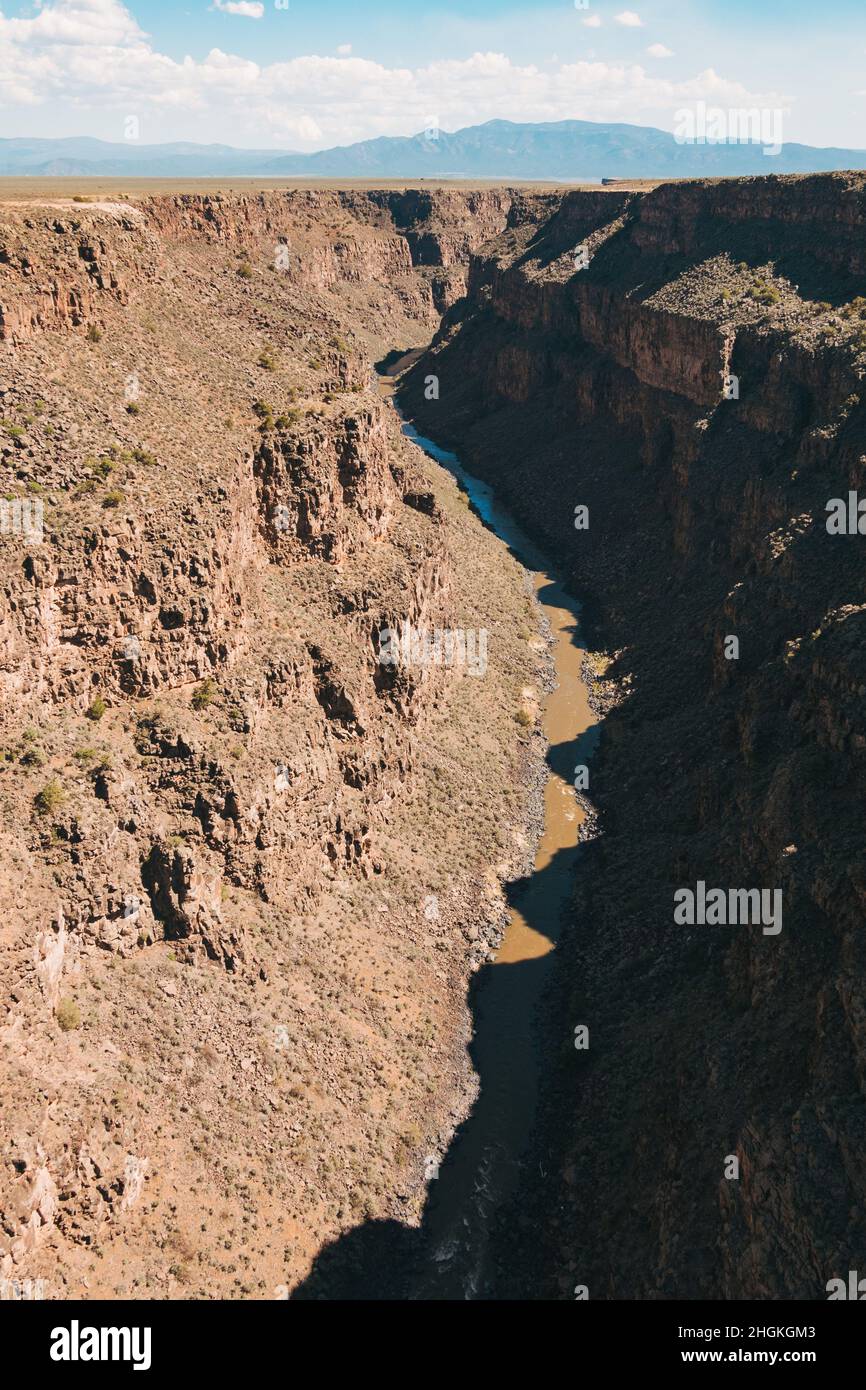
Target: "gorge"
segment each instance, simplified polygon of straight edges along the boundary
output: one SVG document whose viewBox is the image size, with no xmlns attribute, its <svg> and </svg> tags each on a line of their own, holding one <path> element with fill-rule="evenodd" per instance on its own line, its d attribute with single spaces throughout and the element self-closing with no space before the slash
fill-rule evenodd
<svg viewBox="0 0 866 1390">
<path fill-rule="evenodd" d="M 3 492 L 44 500 L 45 538 L 0 536 L 3 843 L 0 1036 L 5 1054 L 0 1274 L 47 1281 L 57 1297 L 404 1297 L 637 1298 L 815 1298 L 856 1264 L 862 1243 L 865 1017 L 862 1003 L 864 602 L 860 535 L 828 532 L 827 502 L 865 486 L 866 175 L 827 174 L 569 190 L 438 187 L 180 195 L 76 203 L 58 196 L 0 204 L 0 329 Z M 505 1074 L 521 1160 L 482 1217 L 483 1264 L 443 1287 L 425 1252 L 464 1212 L 478 1157 L 454 1180 Z M 402 624 L 489 632 L 486 674 L 379 666 L 373 633 Z M 673 894 L 697 882 L 784 894 L 784 930 L 674 923 Z M 415 350 L 395 384 L 400 411 L 444 456 L 444 469 L 408 443 L 372 372 Z M 557 798 L 574 839 L 536 860 L 544 796 Z M 507 934 L 522 916 L 546 941 L 510 959 Z M 515 1000 L 503 982 L 541 963 L 545 979 Z M 581 709 L 557 729 L 556 701 L 578 699 Z M 589 765 L 587 799 L 573 788 L 576 765 Z M 513 1054 L 502 1042 L 526 999 Z"/>
</svg>

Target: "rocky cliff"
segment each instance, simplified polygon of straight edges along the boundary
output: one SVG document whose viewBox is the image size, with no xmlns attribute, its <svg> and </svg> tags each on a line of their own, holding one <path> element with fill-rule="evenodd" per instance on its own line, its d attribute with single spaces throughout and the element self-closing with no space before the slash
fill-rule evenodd
<svg viewBox="0 0 866 1390">
<path fill-rule="evenodd" d="M 424 196 L 307 194 L 4 206 L 0 210 L 0 492 L 0 800 L 4 809 L 0 885 L 0 1027 L 4 1064 L 0 1198 L 0 1278 L 45 1279 L 48 1297 L 280 1297 L 302 1278 L 321 1243 L 375 1213 L 418 1219 L 427 1168 L 472 1100 L 473 1079 L 466 1058 L 466 981 L 502 928 L 501 881 L 524 868 L 530 779 L 543 750 L 514 722 L 522 688 L 540 679 L 532 603 L 521 570 L 483 530 L 439 469 L 425 468 L 372 384 L 371 360 L 429 338 L 442 304 L 463 292 L 467 251 L 516 216 L 505 193 L 452 198 L 439 224 Z M 385 668 L 377 659 L 378 632 L 399 623 L 489 629 L 491 655 L 483 682 L 458 667 Z"/>
<path fill-rule="evenodd" d="M 829 532 L 827 503 L 863 488 L 866 466 L 864 243 L 866 178 L 858 174 L 665 185 L 647 192 L 573 193 L 472 253 L 468 297 L 452 307 L 404 392 L 404 402 L 430 435 L 457 448 L 469 469 L 488 477 L 584 597 L 602 739 L 589 784 L 600 833 L 587 844 L 545 1028 L 550 1073 L 535 1159 L 527 1166 L 519 1209 L 505 1213 L 500 1255 L 503 1294 L 570 1298 L 579 1284 L 594 1298 L 824 1298 L 827 1281 L 859 1266 L 864 1238 L 864 959 L 863 757 L 866 752 L 863 535 Z M 778 934 L 750 924 L 687 926 L 674 922 L 674 893 L 701 880 L 709 887 L 781 890 L 785 912 Z M 589 1051 L 573 1049 L 575 1024 L 590 1026 Z"/>
</svg>

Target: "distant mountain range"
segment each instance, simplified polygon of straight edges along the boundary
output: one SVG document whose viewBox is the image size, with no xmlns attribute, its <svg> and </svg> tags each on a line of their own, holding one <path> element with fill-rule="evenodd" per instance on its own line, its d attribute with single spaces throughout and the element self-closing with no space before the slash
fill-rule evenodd
<svg viewBox="0 0 866 1390">
<path fill-rule="evenodd" d="M 456 131 L 373 139 L 310 154 L 271 150 L 237 149 L 226 145 L 110 143 L 83 137 L 60 139 L 0 139 L 0 175 L 94 175 L 128 177 L 221 177 L 225 176 L 365 178 L 468 178 L 540 179 L 557 181 L 816 172 L 866 167 L 866 151 L 786 143 L 776 156 L 765 155 L 762 145 L 745 143 L 679 144 L 672 134 L 650 127 L 582 121 L 523 124 L 495 120 Z"/>
</svg>

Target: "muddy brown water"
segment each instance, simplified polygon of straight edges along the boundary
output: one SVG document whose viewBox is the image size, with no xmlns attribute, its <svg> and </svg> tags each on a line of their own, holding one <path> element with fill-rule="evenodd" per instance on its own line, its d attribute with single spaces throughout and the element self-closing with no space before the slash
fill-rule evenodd
<svg viewBox="0 0 866 1390">
<path fill-rule="evenodd" d="M 540 720 L 549 745 L 543 828 L 531 875 L 509 889 L 510 916 L 495 958 L 476 973 L 470 993 L 474 1030 L 469 1052 L 481 1086 L 470 1117 L 459 1128 L 430 1185 L 423 1222 L 424 1254 L 418 1286 L 410 1296 L 426 1298 L 489 1298 L 496 1275 L 489 1254 L 491 1228 L 498 1211 L 514 1193 L 534 1123 L 539 1089 L 547 1063 L 537 1017 L 550 976 L 556 945 L 571 902 L 580 853 L 580 832 L 585 816 L 574 791 L 575 767 L 588 763 L 599 733 L 582 672 L 584 645 L 580 638 L 579 603 L 567 590 L 549 562 L 497 500 L 491 486 L 467 473 L 454 454 L 440 447 L 403 420 L 403 434 L 454 476 L 484 524 L 494 531 L 531 574 L 535 593 L 550 629 L 557 685 L 543 700 Z M 419 354 L 414 353 L 390 366 L 390 375 L 379 378 L 381 393 L 392 398 L 400 374 Z"/>
</svg>

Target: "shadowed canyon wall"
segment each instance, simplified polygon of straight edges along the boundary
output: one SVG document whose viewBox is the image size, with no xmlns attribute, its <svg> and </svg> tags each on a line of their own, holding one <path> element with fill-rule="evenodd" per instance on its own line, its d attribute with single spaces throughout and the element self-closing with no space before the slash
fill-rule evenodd
<svg viewBox="0 0 866 1390">
<path fill-rule="evenodd" d="M 457 450 L 468 469 L 486 478 L 568 574 L 585 610 L 603 733 L 588 792 L 599 813 L 599 836 L 587 845 L 544 1030 L 548 1056 L 546 1106 L 518 1205 L 501 1218 L 501 1291 L 508 1296 L 570 1298 L 579 1284 L 594 1298 L 824 1298 L 826 1281 L 858 1267 L 864 1245 L 866 1016 L 863 1010 L 866 619 L 862 536 L 828 534 L 827 501 L 863 487 L 866 468 L 865 178 L 859 175 L 665 185 L 644 194 L 569 193 L 552 216 L 505 231 L 471 256 L 468 297 L 448 312 L 432 349 L 416 367 L 402 400 L 427 433 Z M 760 925 L 676 925 L 673 894 L 702 880 L 710 887 L 782 890 L 783 930 L 765 935 Z M 589 1050 L 574 1050 L 575 1025 L 589 1025 Z M 588 527 L 576 529 L 575 507 L 588 507 Z"/>
</svg>

